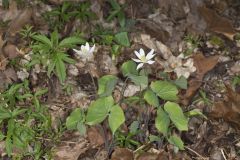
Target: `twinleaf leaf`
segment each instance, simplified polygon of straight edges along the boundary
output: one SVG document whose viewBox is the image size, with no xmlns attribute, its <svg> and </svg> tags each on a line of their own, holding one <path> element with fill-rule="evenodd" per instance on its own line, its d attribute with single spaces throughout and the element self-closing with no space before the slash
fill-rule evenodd
<svg viewBox="0 0 240 160">
<path fill-rule="evenodd" d="M 187 79 L 183 76 L 181 76 L 181 77 L 174 81 L 174 84 L 178 87 L 182 89 L 187 89 Z"/>
<path fill-rule="evenodd" d="M 123 63 L 121 67 L 122 74 L 126 77 L 126 76 L 130 74 L 137 75 L 138 75 L 138 71 L 136 70 L 137 66 L 135 62 L 131 61 L 126 61 L 128 62 Z"/>
<path fill-rule="evenodd" d="M 181 131 L 187 131 L 188 129 L 188 119 L 185 117 L 181 108 L 177 103 L 169 102 L 167 102 L 166 104 L 165 102 L 164 109 L 168 114 L 171 120 L 177 128 Z"/>
<path fill-rule="evenodd" d="M 73 129 L 77 129 L 78 123 L 83 121 L 83 114 L 80 108 L 76 108 L 70 115 L 71 116 L 67 117 L 66 122 L 67 129 L 71 130 Z"/>
<path fill-rule="evenodd" d="M 100 97 L 109 96 L 112 94 L 112 90 L 113 91 L 118 79 L 116 76 L 111 75 L 107 75 L 102 77 L 98 80 L 98 94 Z"/>
<path fill-rule="evenodd" d="M 184 150 L 184 144 L 180 137 L 179 137 L 175 135 L 171 136 L 170 137 L 168 140 L 169 142 L 170 143 L 174 145 L 180 149 L 180 150 Z"/>
<path fill-rule="evenodd" d="M 151 89 L 161 98 L 165 100 L 176 101 L 178 99 L 177 95 L 178 91 L 177 87 L 169 82 L 165 81 L 156 81 L 151 83 Z"/>
<path fill-rule="evenodd" d="M 152 90 L 148 89 L 149 90 L 146 90 L 144 94 L 144 98 L 148 104 L 153 105 L 151 106 L 158 107 L 159 105 L 159 100 L 157 96 L 156 95 Z"/>
<path fill-rule="evenodd" d="M 130 45 L 130 44 L 127 32 L 119 32 L 121 33 L 117 33 L 114 38 L 115 38 L 115 41 L 121 45 L 127 47 L 131 46 Z"/>
<path fill-rule="evenodd" d="M 155 120 L 155 125 L 159 132 L 160 131 L 162 134 L 163 132 L 163 135 L 167 136 L 168 130 L 170 123 L 170 119 L 167 113 L 160 107 L 159 108 L 157 111 L 157 116 Z"/>
<path fill-rule="evenodd" d="M 112 107 L 108 120 L 110 128 L 113 134 L 114 134 L 119 127 L 124 123 L 125 119 L 124 113 L 122 109 L 119 105 L 116 105 Z"/>
<path fill-rule="evenodd" d="M 107 116 L 109 113 L 111 108 L 114 104 L 114 101 L 112 97 L 110 95 L 109 97 L 105 97 L 101 98 L 98 99 L 89 106 L 86 118 L 86 123 L 90 125 L 93 125 L 101 123 Z"/>
</svg>

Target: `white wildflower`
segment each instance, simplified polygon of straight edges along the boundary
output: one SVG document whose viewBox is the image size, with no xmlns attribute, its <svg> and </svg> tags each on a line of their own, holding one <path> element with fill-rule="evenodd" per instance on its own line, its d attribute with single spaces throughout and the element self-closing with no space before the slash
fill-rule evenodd
<svg viewBox="0 0 240 160">
<path fill-rule="evenodd" d="M 74 49 L 73 49 L 76 53 L 77 55 L 81 57 L 83 61 L 92 60 L 94 56 L 93 57 L 93 53 L 95 49 L 95 45 L 94 43 L 93 47 L 90 47 L 89 43 L 88 42 L 84 45 L 81 45 L 81 49 L 80 50 Z"/>
<path fill-rule="evenodd" d="M 150 60 L 156 55 L 152 53 L 154 53 L 154 52 L 153 48 L 146 56 L 144 51 L 142 48 L 138 51 L 140 52 L 134 51 L 135 55 L 139 58 L 137 59 L 132 58 L 132 60 L 138 63 L 139 63 L 137 67 L 137 70 L 143 67 L 143 65 L 147 63 L 148 64 L 152 64 L 156 61 Z"/>
<path fill-rule="evenodd" d="M 174 69 L 174 71 L 177 75 L 178 78 L 182 76 L 184 76 L 186 79 L 189 78 L 190 74 L 196 71 L 196 67 L 194 65 L 193 59 L 191 58 L 189 58 L 182 66 Z"/>
<path fill-rule="evenodd" d="M 27 69 L 23 69 L 22 71 L 18 71 L 17 73 L 17 77 L 23 81 L 29 77 L 29 73 L 25 70 Z"/>
</svg>

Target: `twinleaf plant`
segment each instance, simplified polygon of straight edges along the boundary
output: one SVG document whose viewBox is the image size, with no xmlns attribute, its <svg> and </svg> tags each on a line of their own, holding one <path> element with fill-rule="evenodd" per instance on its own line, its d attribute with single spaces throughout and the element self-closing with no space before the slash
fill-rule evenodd
<svg viewBox="0 0 240 160">
<path fill-rule="evenodd" d="M 33 38 L 36 42 L 30 47 L 32 48 L 34 53 L 33 56 L 32 61 L 30 65 L 38 64 L 42 64 L 43 66 L 47 67 L 47 74 L 50 78 L 53 73 L 56 74 L 62 84 L 65 81 L 66 77 L 66 68 L 65 63 L 67 63 L 72 64 L 76 62 L 71 58 L 69 56 L 67 53 L 67 50 L 74 47 L 78 44 L 81 44 L 85 42 L 82 38 L 74 36 L 65 38 L 66 39 L 61 40 L 57 31 L 54 31 L 50 36 L 50 38 L 44 35 L 40 34 L 34 35 Z"/>
<path fill-rule="evenodd" d="M 119 80 L 115 75 L 105 75 L 98 80 L 98 97 L 88 108 L 85 112 L 78 108 L 73 111 L 67 119 L 66 125 L 68 129 L 78 129 L 82 134 L 86 132 L 86 125 L 93 125 L 100 124 L 104 121 L 108 122 L 111 131 L 115 136 L 117 143 L 121 146 L 139 146 L 139 143 L 131 138 L 138 133 L 135 131 L 126 135 L 122 134 L 119 128 L 125 121 L 124 111 L 121 107 L 121 104 L 127 102 L 134 101 L 135 104 L 154 107 L 157 112 L 155 119 L 155 126 L 161 135 L 166 138 L 168 142 L 174 145 L 176 149 L 184 150 L 184 144 L 180 137 L 175 132 L 176 130 L 181 131 L 188 131 L 188 121 L 190 116 L 203 115 L 199 110 L 194 110 L 184 113 L 182 109 L 177 102 L 178 98 L 179 87 L 174 83 L 177 81 L 158 80 L 150 82 L 147 73 L 143 67 L 145 65 L 154 63 L 154 61 L 148 62 L 154 55 L 151 51 L 151 55 L 146 60 L 142 57 L 146 55 L 138 55 L 139 61 L 135 59 L 134 60 L 141 64 L 139 68 L 134 61 L 128 61 L 122 64 L 121 68 L 122 74 L 126 79 L 125 83 L 132 83 L 140 87 L 141 91 L 134 96 L 127 99 L 125 99 L 123 95 L 119 101 L 114 101 L 112 94 Z M 121 93 L 124 94 L 124 86 Z M 154 141 L 157 140 L 156 135 L 151 136 L 155 136 Z M 181 82 L 185 85 L 185 81 Z"/>
</svg>

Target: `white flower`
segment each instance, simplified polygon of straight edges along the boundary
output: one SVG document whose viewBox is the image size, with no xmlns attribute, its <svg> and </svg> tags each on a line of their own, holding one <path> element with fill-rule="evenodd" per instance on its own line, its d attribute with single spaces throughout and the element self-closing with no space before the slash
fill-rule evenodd
<svg viewBox="0 0 240 160">
<path fill-rule="evenodd" d="M 29 77 L 29 73 L 25 70 L 27 69 L 23 69 L 22 71 L 18 71 L 17 73 L 17 77 L 23 81 Z"/>
<path fill-rule="evenodd" d="M 187 79 L 190 75 L 191 73 L 196 71 L 196 67 L 194 65 L 193 59 L 191 58 L 189 58 L 182 66 L 174 69 L 174 71 L 177 75 L 178 78 L 182 76 L 183 76 Z"/>
<path fill-rule="evenodd" d="M 89 60 L 93 59 L 93 54 L 95 47 L 95 43 L 92 48 L 91 46 L 90 48 L 88 41 L 85 45 L 81 45 L 81 49 L 80 50 L 74 49 L 73 49 L 76 53 L 77 55 L 81 57 L 83 61 Z"/>
<path fill-rule="evenodd" d="M 148 64 L 152 64 L 156 61 L 150 60 L 156 55 L 152 53 L 154 53 L 154 52 L 153 48 L 146 56 L 144 51 L 142 48 L 138 51 L 140 52 L 134 51 L 135 55 L 139 58 L 137 59 L 132 58 L 132 60 L 138 63 L 139 63 L 137 67 L 137 70 L 143 67 L 143 65 L 147 63 Z"/>
</svg>

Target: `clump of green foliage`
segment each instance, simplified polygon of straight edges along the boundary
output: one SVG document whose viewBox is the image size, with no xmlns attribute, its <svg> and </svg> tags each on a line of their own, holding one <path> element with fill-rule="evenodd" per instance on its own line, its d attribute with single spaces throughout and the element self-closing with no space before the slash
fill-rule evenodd
<svg viewBox="0 0 240 160">
<path fill-rule="evenodd" d="M 168 142 L 174 145 L 177 149 L 184 150 L 184 144 L 180 137 L 174 134 L 174 130 L 184 131 L 188 131 L 188 121 L 190 116 L 195 115 L 201 115 L 201 113 L 194 110 L 184 113 L 181 107 L 176 103 L 178 99 L 178 88 L 176 84 L 170 81 L 162 80 L 152 81 L 149 86 L 149 81 L 148 76 L 144 70 L 144 69 L 139 72 L 136 68 L 137 66 L 135 62 L 131 61 L 128 61 L 122 64 L 121 70 L 123 75 L 129 80 L 136 85 L 141 87 L 143 89 L 135 96 L 135 103 L 141 106 L 152 106 L 157 110 L 157 114 L 155 118 L 155 126 L 161 135 L 166 138 Z M 109 125 L 110 129 L 118 142 L 121 146 L 127 145 L 128 146 L 139 146 L 140 144 L 134 141 L 132 138 L 137 133 L 136 129 L 127 135 L 126 136 L 119 134 L 118 130 L 125 121 L 125 117 L 123 109 L 120 107 L 122 102 L 124 102 L 124 96 L 119 102 L 115 102 L 112 96 L 112 93 L 118 81 L 118 77 L 111 75 L 105 75 L 98 80 L 98 99 L 91 104 L 85 112 L 75 109 L 72 113 L 67 119 L 66 124 L 68 129 L 77 129 L 83 134 L 86 129 L 86 125 L 94 125 L 102 123 L 103 121 L 107 121 Z M 165 103 L 159 103 L 163 101 Z"/>
<path fill-rule="evenodd" d="M 0 103 L 0 125 L 1 129 L 0 136 L 0 140 L 5 141 L 5 147 L 8 157 L 31 157 L 34 159 L 38 159 L 44 155 L 51 148 L 46 146 L 42 143 L 36 138 L 38 137 L 42 138 L 41 142 L 44 142 L 44 138 L 54 138 L 54 132 L 51 128 L 51 118 L 49 114 L 48 110 L 46 106 L 40 104 L 39 98 L 43 95 L 49 90 L 43 89 L 39 90 L 34 93 L 29 89 L 28 81 L 24 81 L 23 83 L 15 84 L 1 94 L 0 95 L 1 102 Z M 19 152 L 13 154 L 13 150 L 17 149 Z"/>
<path fill-rule="evenodd" d="M 31 47 L 34 53 L 32 58 L 32 62 L 29 64 L 30 66 L 36 64 L 41 64 L 46 67 L 47 67 L 47 74 L 50 78 L 52 73 L 56 74 L 62 84 L 64 82 L 66 78 L 66 68 L 65 63 L 67 63 L 72 64 L 76 62 L 71 58 L 69 56 L 67 53 L 67 50 L 72 48 L 76 46 L 77 44 L 81 44 L 85 42 L 82 38 L 75 36 L 65 38 L 61 41 L 57 31 L 55 31 L 50 35 L 50 39 L 46 35 L 38 34 L 31 37 L 35 40 Z"/>
<path fill-rule="evenodd" d="M 187 44 L 187 48 L 184 52 L 184 55 L 187 56 L 191 55 L 195 49 L 199 47 L 201 44 L 200 40 L 201 41 L 200 37 L 189 34 L 184 38 L 185 43 Z"/>
<path fill-rule="evenodd" d="M 79 3 L 74 3 L 65 1 L 62 5 L 55 8 L 54 9 L 43 14 L 43 16 L 45 19 L 49 24 L 50 28 L 59 30 L 63 29 L 66 23 L 70 21 L 74 21 L 74 20 L 78 19 L 82 21 L 86 21 L 95 17 L 95 15 L 90 9 L 91 4 L 88 1 Z"/>
</svg>

